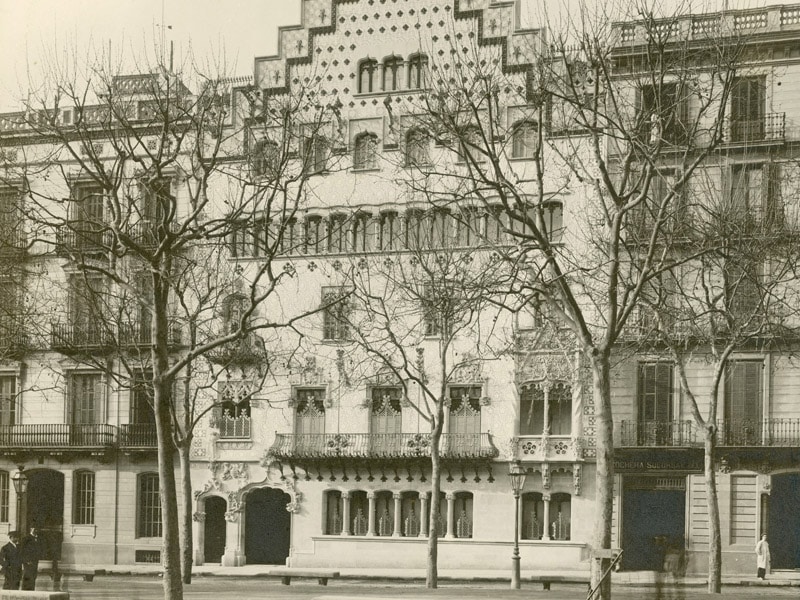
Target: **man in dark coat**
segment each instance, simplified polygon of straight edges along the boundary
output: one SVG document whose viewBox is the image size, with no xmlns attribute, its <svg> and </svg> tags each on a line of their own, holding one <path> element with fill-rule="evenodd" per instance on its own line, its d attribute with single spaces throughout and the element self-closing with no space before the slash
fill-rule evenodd
<svg viewBox="0 0 800 600">
<path fill-rule="evenodd" d="M 31 528 L 29 535 L 22 539 L 20 546 L 20 553 L 22 565 L 22 590 L 34 590 L 36 579 L 38 575 L 38 564 L 42 554 L 42 542 L 39 536 L 36 528 Z"/>
<path fill-rule="evenodd" d="M 19 532 L 12 530 L 9 534 L 9 542 L 0 548 L 0 565 L 3 571 L 4 579 L 3 589 L 19 589 L 21 576 L 22 566 L 20 549 L 19 545 L 20 537 Z"/>
</svg>

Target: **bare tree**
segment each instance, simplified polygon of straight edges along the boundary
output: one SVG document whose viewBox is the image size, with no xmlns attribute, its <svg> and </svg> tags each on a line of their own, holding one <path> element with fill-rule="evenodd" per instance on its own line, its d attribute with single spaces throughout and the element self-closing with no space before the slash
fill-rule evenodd
<svg viewBox="0 0 800 600">
<path fill-rule="evenodd" d="M 294 242 L 286 229 L 304 200 L 308 178 L 317 172 L 335 133 L 338 105 L 310 102 L 307 90 L 279 97 L 264 97 L 247 83 L 207 75 L 188 64 L 177 70 L 159 65 L 145 74 L 125 75 L 99 63 L 85 83 L 54 69 L 46 88 L 31 97 L 3 135 L 24 149 L 22 155 L 8 162 L 2 183 L 22 197 L 23 215 L 34 249 L 44 257 L 53 252 L 70 260 L 68 277 L 57 274 L 53 287 L 63 286 L 66 305 L 39 306 L 63 317 L 49 332 L 51 346 L 117 376 L 126 388 L 145 378 L 151 393 L 156 426 L 163 535 L 164 597 L 182 599 L 182 577 L 188 583 L 191 577 L 191 483 L 189 477 L 189 451 L 195 426 L 214 404 L 198 404 L 199 391 L 175 386 L 185 378 L 212 388 L 222 372 L 239 363 L 265 369 L 269 359 L 255 332 L 291 328 L 305 313 L 281 319 L 262 314 L 259 307 L 296 273 L 287 269 L 274 270 L 272 260 Z M 174 453 L 177 448 L 183 473 L 183 521 L 180 527 Z M 237 267 L 236 258 L 245 255 L 259 259 Z M 179 536 L 184 546 L 181 558 Z"/>
<path fill-rule="evenodd" d="M 701 433 L 704 450 L 704 472 L 709 523 L 709 593 L 721 593 L 721 537 L 716 475 L 721 463 L 716 446 L 761 444 L 766 439 L 779 439 L 782 434 L 773 421 L 759 413 L 759 407 L 750 407 L 738 396 L 748 393 L 751 400 L 759 397 L 757 382 L 762 380 L 763 363 L 736 361 L 735 352 L 773 351 L 792 346 L 797 338 L 797 268 L 800 258 L 795 241 L 796 215 L 789 207 L 794 205 L 792 192 L 796 187 L 797 168 L 790 161 L 771 161 L 732 168 L 724 164 L 708 164 L 682 192 L 690 218 L 686 220 L 685 237 L 693 246 L 707 248 L 705 253 L 648 282 L 640 325 L 645 347 L 667 349 L 675 363 L 683 397 L 687 399 L 692 421 Z M 699 365 L 712 371 L 711 379 L 699 383 L 691 374 Z M 723 384 L 727 396 L 725 416 L 718 415 Z M 671 437 L 686 437 L 686 443 L 694 439 L 687 431 L 673 431 Z"/>
<path fill-rule="evenodd" d="M 687 260 L 673 251 L 683 210 L 679 190 L 725 138 L 725 112 L 734 74 L 740 63 L 740 40 L 708 34 L 698 46 L 676 35 L 679 16 L 657 20 L 644 6 L 629 33 L 631 44 L 619 45 L 621 26 L 592 19 L 584 6 L 579 26 L 550 32 L 549 44 L 533 31 L 530 41 L 506 52 L 507 46 L 462 38 L 454 27 L 450 52 L 437 53 L 434 46 L 427 76 L 431 91 L 393 120 L 435 139 L 437 158 L 413 170 L 405 181 L 419 193 L 425 193 L 443 207 L 476 201 L 493 216 L 499 252 L 525 263 L 528 273 L 515 307 L 530 302 L 569 330 L 593 378 L 592 396 L 597 422 L 594 456 L 596 472 L 596 517 L 592 543 L 597 559 L 592 561 L 592 585 L 606 598 L 610 596 L 609 555 L 600 549 L 610 549 L 613 499 L 613 427 L 610 371 L 620 350 L 619 337 L 635 314 L 648 281 Z"/>
</svg>

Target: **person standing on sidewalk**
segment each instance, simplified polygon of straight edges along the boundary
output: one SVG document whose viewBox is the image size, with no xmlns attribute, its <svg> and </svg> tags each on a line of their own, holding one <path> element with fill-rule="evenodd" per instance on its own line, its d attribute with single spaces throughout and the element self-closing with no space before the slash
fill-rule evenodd
<svg viewBox="0 0 800 600">
<path fill-rule="evenodd" d="M 30 534 L 23 539 L 20 545 L 20 551 L 22 566 L 22 590 L 34 590 L 36 581 L 38 574 L 38 564 L 42 554 L 42 544 L 36 528 L 31 528 Z"/>
<path fill-rule="evenodd" d="M 3 589 L 19 589 L 20 583 L 22 565 L 21 560 L 19 544 L 20 536 L 18 531 L 11 531 L 9 534 L 9 542 L 0 549 L 0 564 L 4 577 Z"/>
<path fill-rule="evenodd" d="M 757 577 L 763 581 L 770 568 L 770 559 L 771 561 L 769 545 L 766 534 L 762 534 L 761 539 L 755 546 L 755 552 L 757 556 Z"/>
</svg>

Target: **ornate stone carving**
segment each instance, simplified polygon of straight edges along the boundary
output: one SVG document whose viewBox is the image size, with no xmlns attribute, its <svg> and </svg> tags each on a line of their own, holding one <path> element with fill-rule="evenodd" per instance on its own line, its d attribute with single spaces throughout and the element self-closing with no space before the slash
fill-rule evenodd
<svg viewBox="0 0 800 600">
<path fill-rule="evenodd" d="M 291 384 L 296 385 L 326 385 L 328 381 L 325 375 L 323 367 L 317 365 L 317 358 L 313 355 L 305 355 L 302 363 L 290 365 L 289 379 Z"/>
<path fill-rule="evenodd" d="M 543 463 L 542 466 L 541 473 L 542 481 L 542 485 L 543 489 L 548 490 L 550 489 L 550 468 L 548 463 Z"/>
<path fill-rule="evenodd" d="M 205 512 L 197 511 L 193 513 L 192 517 L 193 521 L 198 522 L 204 522 L 205 520 Z"/>
<path fill-rule="evenodd" d="M 222 464 L 222 480 L 238 480 L 244 484 L 248 483 L 249 477 L 249 473 L 247 463 L 226 463 L 228 462 Z"/>
<path fill-rule="evenodd" d="M 575 496 L 581 496 L 581 487 L 582 483 L 581 479 L 582 475 L 582 465 L 576 462 L 573 466 L 573 478 L 574 492 Z"/>
<path fill-rule="evenodd" d="M 468 353 L 464 357 L 457 366 L 456 364 L 449 381 L 460 383 L 476 383 L 486 381 L 482 369 L 482 362 L 476 357 Z"/>
</svg>

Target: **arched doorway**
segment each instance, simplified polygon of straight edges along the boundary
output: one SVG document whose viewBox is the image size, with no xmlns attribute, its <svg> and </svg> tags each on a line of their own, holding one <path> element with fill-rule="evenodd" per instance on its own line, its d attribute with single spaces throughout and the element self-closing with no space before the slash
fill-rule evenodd
<svg viewBox="0 0 800 600">
<path fill-rule="evenodd" d="M 225 500 L 218 496 L 210 496 L 205 499 L 204 545 L 204 563 L 220 563 L 225 550 L 226 538 L 226 524 L 225 513 L 227 508 L 227 504 Z"/>
<path fill-rule="evenodd" d="M 772 475 L 767 520 L 768 530 L 761 533 L 767 533 L 770 549 L 772 567 L 776 569 L 795 569 L 800 567 L 800 474 L 796 473 Z"/>
<path fill-rule="evenodd" d="M 60 560 L 61 550 L 61 545 L 63 538 L 64 490 L 64 474 L 55 470 L 41 469 L 28 471 L 29 482 L 26 497 L 25 523 L 26 528 L 35 527 L 40 530 L 40 535 L 43 542 L 43 560 Z"/>
<path fill-rule="evenodd" d="M 248 564 L 284 564 L 289 554 L 291 514 L 286 509 L 286 505 L 292 500 L 288 494 L 279 490 L 270 488 L 260 488 L 250 491 L 246 497 L 245 514 L 245 548 L 246 560 Z"/>
</svg>

